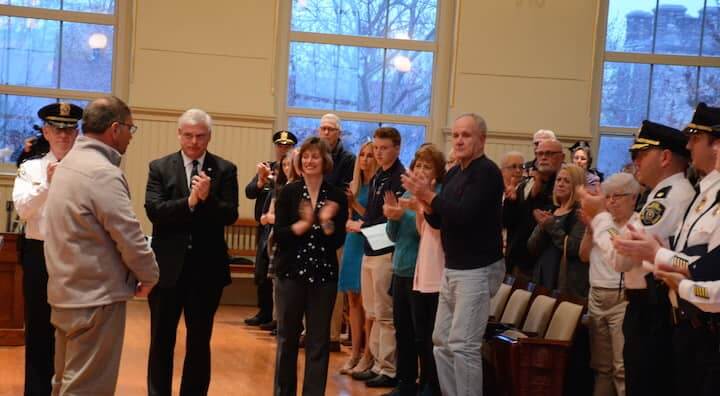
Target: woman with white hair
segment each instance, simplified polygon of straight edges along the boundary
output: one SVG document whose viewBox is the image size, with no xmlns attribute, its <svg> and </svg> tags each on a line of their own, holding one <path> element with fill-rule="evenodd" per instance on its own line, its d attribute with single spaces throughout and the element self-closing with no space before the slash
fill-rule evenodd
<svg viewBox="0 0 720 396">
<path fill-rule="evenodd" d="M 623 354 L 624 340 L 622 327 L 627 305 L 623 291 L 622 278 L 612 265 L 611 257 L 614 253 L 611 240 L 614 234 L 625 232 L 628 223 L 637 222 L 638 214 L 634 212 L 635 202 L 642 188 L 630 173 L 618 173 L 608 178 L 601 186 L 606 208 L 613 220 L 613 228 L 605 232 L 593 232 L 589 226 L 581 243 L 580 256 L 586 262 L 589 257 L 590 267 L 589 271 L 590 289 L 588 300 L 589 326 L 591 351 L 591 365 L 596 374 L 594 396 L 616 395 L 621 396 L 625 394 L 625 375 Z"/>
</svg>

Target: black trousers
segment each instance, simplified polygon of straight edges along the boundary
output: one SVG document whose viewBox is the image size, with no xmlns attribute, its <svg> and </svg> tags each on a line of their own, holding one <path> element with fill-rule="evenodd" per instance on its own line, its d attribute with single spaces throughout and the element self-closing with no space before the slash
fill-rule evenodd
<svg viewBox="0 0 720 396">
<path fill-rule="evenodd" d="M 674 328 L 673 337 L 673 348 L 676 367 L 675 376 L 676 395 L 715 396 L 720 395 L 720 331 L 715 324 L 713 330 L 704 324 L 694 324 L 687 320 L 683 320 Z"/>
<path fill-rule="evenodd" d="M 50 307 L 47 301 L 47 294 L 48 274 L 44 256 L 43 241 L 23 239 L 22 246 L 23 285 L 25 328 L 25 381 L 24 392 L 25 396 L 51 395 L 51 382 L 54 371 L 54 328 L 50 322 Z"/>
<path fill-rule="evenodd" d="M 672 327 L 670 321 L 670 302 L 650 302 L 647 290 L 626 290 L 629 302 L 624 319 L 623 330 L 625 341 L 623 355 L 625 368 L 626 396 L 669 395 L 674 394 L 674 366 L 672 348 Z"/>
<path fill-rule="evenodd" d="M 392 285 L 393 311 L 393 322 L 395 329 L 397 360 L 397 372 L 396 376 L 401 396 L 417 394 L 417 387 L 416 383 L 418 375 L 418 351 L 416 347 L 416 338 L 414 326 L 412 305 L 411 303 L 413 278 L 405 277 L 401 277 L 393 274 Z"/>
<path fill-rule="evenodd" d="M 393 275 L 393 320 L 396 331 L 397 359 L 397 378 L 401 395 L 415 396 L 417 394 L 418 362 L 420 370 L 420 389 L 427 395 L 441 395 L 433 351 L 432 335 L 438 303 L 438 293 L 420 293 L 413 290 L 413 278 Z"/>
<path fill-rule="evenodd" d="M 184 314 L 186 333 L 186 349 L 180 391 L 181 396 L 207 395 L 211 376 L 211 360 L 210 341 L 212 333 L 214 317 L 222 294 L 223 286 L 209 283 L 204 279 L 202 271 L 203 259 L 191 252 L 186 256 L 185 264 L 175 287 L 165 288 L 155 287 L 148 296 L 151 318 L 151 335 L 148 368 L 148 395 L 153 396 L 170 396 L 172 388 L 173 360 L 177 329 L 181 314 Z"/>
<path fill-rule="evenodd" d="M 273 281 L 269 278 L 264 278 L 266 279 L 260 280 L 256 283 L 258 307 L 259 311 L 257 314 L 262 320 L 262 322 L 270 322 L 273 318 Z"/>
<path fill-rule="evenodd" d="M 268 227 L 262 225 L 257 228 L 256 235 L 257 247 L 255 263 L 254 283 L 256 284 L 256 290 L 257 304 L 259 311 L 256 315 L 261 318 L 263 322 L 268 322 L 273 319 L 273 283 L 268 277 L 269 257 L 267 253 L 267 249 Z"/>
<path fill-rule="evenodd" d="M 415 343 L 419 358 L 420 370 L 420 379 L 419 383 L 423 395 L 441 396 L 441 393 L 433 351 L 433 344 L 432 337 L 438 305 L 439 293 L 421 293 L 416 291 L 412 291 L 411 300 L 411 307 L 413 315 L 413 322 L 415 334 Z"/>
<path fill-rule="evenodd" d="M 310 285 L 301 280 L 279 278 L 276 283 L 277 291 L 277 303 L 278 327 L 274 395 L 279 396 L 294 396 L 297 392 L 297 363 L 299 339 L 303 326 L 302 320 L 304 315 L 306 322 L 305 347 L 305 367 L 302 394 L 306 396 L 325 395 L 329 358 L 330 328 L 332 313 L 337 293 L 337 281 L 319 285 Z"/>
</svg>

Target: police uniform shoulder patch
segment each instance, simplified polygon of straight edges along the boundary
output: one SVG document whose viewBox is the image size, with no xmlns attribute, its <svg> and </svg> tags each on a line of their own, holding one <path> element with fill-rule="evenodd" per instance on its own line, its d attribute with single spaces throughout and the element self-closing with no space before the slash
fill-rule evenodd
<svg viewBox="0 0 720 396">
<path fill-rule="evenodd" d="M 655 225 L 661 220 L 666 208 L 663 204 L 658 201 L 652 201 L 646 205 L 643 209 L 640 214 L 640 218 L 643 225 L 648 226 Z"/>
<path fill-rule="evenodd" d="M 705 299 L 709 299 L 709 292 L 707 288 L 706 287 L 698 286 L 694 286 L 693 289 L 694 296 Z"/>
<path fill-rule="evenodd" d="M 653 198 L 657 198 L 659 199 L 666 198 L 670 191 L 672 187 L 671 185 L 669 186 L 667 186 L 657 191 Z"/>
</svg>

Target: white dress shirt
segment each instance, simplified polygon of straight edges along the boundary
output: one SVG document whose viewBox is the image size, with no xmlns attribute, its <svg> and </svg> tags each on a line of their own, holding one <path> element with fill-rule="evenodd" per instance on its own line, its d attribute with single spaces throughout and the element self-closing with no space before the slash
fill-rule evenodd
<svg viewBox="0 0 720 396">
<path fill-rule="evenodd" d="M 193 160 L 186 156 L 184 152 L 181 151 L 181 153 L 183 160 L 186 173 L 186 179 L 188 184 L 188 188 L 191 189 L 191 175 L 193 166 L 192 164 Z M 206 155 L 206 151 L 201 157 L 197 159 L 198 163 L 198 174 L 203 168 L 204 160 Z"/>
<path fill-rule="evenodd" d="M 43 157 L 26 161 L 20 165 L 14 183 L 12 197 L 15 208 L 22 220 L 26 222 L 25 233 L 27 238 L 31 239 L 45 241 L 45 234 L 43 225 L 45 216 L 43 209 L 47 198 L 49 184 L 47 178 L 47 169 L 49 164 L 58 162 L 57 158 L 50 152 Z"/>
</svg>

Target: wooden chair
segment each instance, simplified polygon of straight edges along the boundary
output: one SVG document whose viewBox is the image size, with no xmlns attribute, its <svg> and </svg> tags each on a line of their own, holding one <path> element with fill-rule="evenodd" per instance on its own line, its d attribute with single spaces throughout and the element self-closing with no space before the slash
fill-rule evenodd
<svg viewBox="0 0 720 396">
<path fill-rule="evenodd" d="M 501 317 L 511 293 L 512 289 L 512 284 L 502 283 L 498 291 L 492 298 L 490 302 L 490 320 L 496 320 Z"/>
<path fill-rule="evenodd" d="M 251 277 L 254 272 L 254 261 L 256 253 L 257 222 L 253 219 L 248 219 L 239 219 L 232 225 L 225 227 L 225 239 L 228 246 L 228 253 L 230 257 L 230 268 L 232 277 Z"/>
<path fill-rule="evenodd" d="M 493 340 L 495 365 L 495 380 L 499 395 L 522 396 L 562 395 L 569 353 L 584 307 L 564 300 L 556 308 L 544 337 L 518 336 L 499 335 Z M 540 299 L 540 303 L 546 310 L 551 301 L 539 296 L 536 300 Z"/>
<path fill-rule="evenodd" d="M 520 289 L 516 289 L 511 295 L 499 322 L 502 324 L 510 325 L 514 327 L 519 327 L 525 315 L 532 293 L 531 291 Z"/>
<path fill-rule="evenodd" d="M 512 338 L 543 337 L 552 316 L 557 300 L 554 298 L 544 295 L 537 295 L 534 299 L 531 305 L 522 327 L 519 331 L 511 329 L 502 333 L 503 336 Z"/>
</svg>

